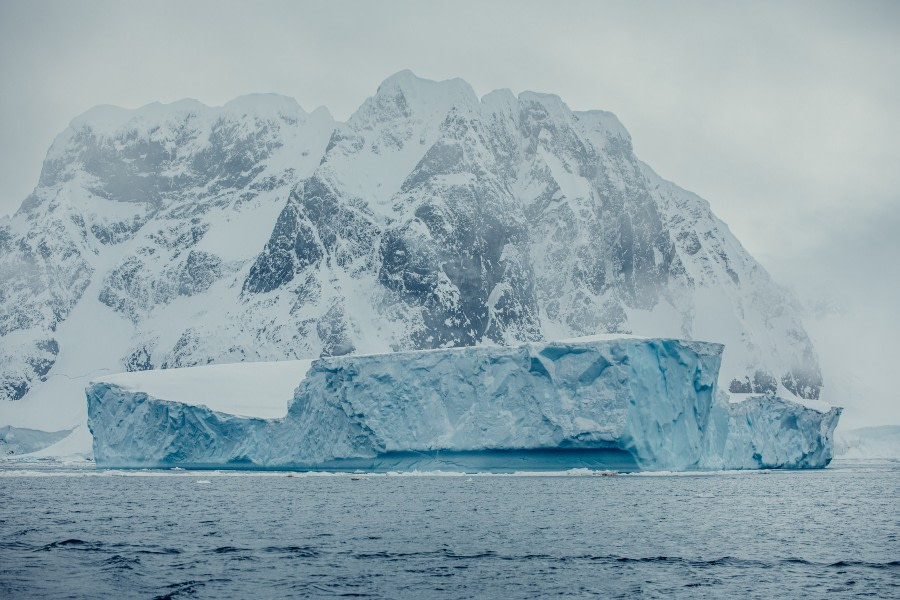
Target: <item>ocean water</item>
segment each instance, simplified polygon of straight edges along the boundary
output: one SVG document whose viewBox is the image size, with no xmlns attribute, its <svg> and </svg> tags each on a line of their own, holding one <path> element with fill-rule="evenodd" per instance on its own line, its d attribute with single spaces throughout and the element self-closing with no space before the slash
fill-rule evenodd
<svg viewBox="0 0 900 600">
<path fill-rule="evenodd" d="M 357 475 L 166 471 L 109 472 L 74 466 L 0 462 L 0 598 L 270 598 L 295 597 L 452 598 L 621 597 L 750 598 L 900 597 L 900 463 L 837 462 L 826 470 L 605 476 L 585 471 L 517 476 Z"/>
</svg>

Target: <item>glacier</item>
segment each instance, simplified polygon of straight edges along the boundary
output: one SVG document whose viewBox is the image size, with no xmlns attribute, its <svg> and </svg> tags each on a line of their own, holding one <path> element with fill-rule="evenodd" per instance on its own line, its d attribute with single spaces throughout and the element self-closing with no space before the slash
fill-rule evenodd
<svg viewBox="0 0 900 600">
<path fill-rule="evenodd" d="M 846 430 L 842 428 L 838 433 L 835 440 L 835 453 L 838 458 L 854 460 L 879 460 L 900 461 L 900 426 L 892 425 L 883 425 L 881 426 L 865 427 Z"/>
<path fill-rule="evenodd" d="M 97 466 L 109 468 L 244 468 L 391 471 L 395 470 L 496 471 L 560 470 L 574 468 L 666 471 L 825 467 L 831 459 L 840 408 L 819 411 L 781 398 L 758 396 L 733 404 L 716 388 L 723 348 L 722 344 L 672 339 L 601 336 L 584 340 L 440 349 L 382 354 L 329 357 L 281 367 L 282 380 L 297 384 L 282 416 L 276 418 L 222 411 L 233 403 L 206 390 L 201 378 L 219 379 L 222 374 L 202 373 L 209 369 L 226 369 L 227 365 L 195 368 L 174 385 L 155 384 L 151 373 L 127 374 L 95 380 L 87 388 L 88 419 Z M 272 364 L 258 363 L 260 387 L 285 389 L 285 383 L 275 384 Z M 192 388 L 177 401 L 172 399 L 184 387 Z M 236 405 L 251 406 L 254 399 L 242 398 Z M 258 402 L 271 408 L 260 389 Z M 244 379 L 255 366 L 243 364 Z M 144 378 L 144 385 L 134 383 L 136 374 Z M 304 378 L 296 374 L 309 366 Z M 245 390 L 231 395 L 254 394 Z"/>
</svg>

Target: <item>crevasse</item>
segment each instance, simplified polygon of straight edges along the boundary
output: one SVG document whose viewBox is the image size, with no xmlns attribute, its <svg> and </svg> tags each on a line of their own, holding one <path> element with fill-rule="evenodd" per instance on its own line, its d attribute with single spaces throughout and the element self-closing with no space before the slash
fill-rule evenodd
<svg viewBox="0 0 900 600">
<path fill-rule="evenodd" d="M 668 339 L 625 338 L 598 341 L 535 343 L 512 347 L 476 347 L 317 359 L 297 387 L 285 417 L 278 419 L 251 418 L 216 412 L 203 405 L 169 401 L 103 381 L 93 382 L 86 390 L 96 463 L 102 467 L 272 468 L 383 471 L 392 470 L 505 471 L 592 468 L 627 470 L 685 470 L 825 467 L 831 459 L 833 431 L 840 414 L 838 407 L 823 413 L 780 398 L 756 397 L 734 405 L 717 394 L 716 386 L 723 345 Z"/>
</svg>

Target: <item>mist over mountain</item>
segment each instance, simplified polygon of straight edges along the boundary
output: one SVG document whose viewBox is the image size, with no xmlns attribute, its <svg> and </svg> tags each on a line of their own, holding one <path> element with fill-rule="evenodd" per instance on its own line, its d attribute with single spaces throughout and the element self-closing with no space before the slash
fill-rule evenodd
<svg viewBox="0 0 900 600">
<path fill-rule="evenodd" d="M 772 392 L 807 400 L 818 399 L 823 379 L 796 301 L 776 283 L 699 197 L 661 178 L 635 156 L 628 132 L 611 112 L 571 110 L 555 95 L 499 90 L 479 98 L 464 80 L 427 81 L 405 70 L 387 79 L 346 122 L 335 121 L 325 108 L 308 113 L 289 98 L 272 95 L 244 96 L 218 108 L 189 100 L 131 110 L 100 106 L 75 119 L 50 147 L 37 187 L 12 217 L 0 221 L 0 424 L 47 429 L 69 428 L 84 422 L 84 385 L 95 375 L 117 371 L 543 340 L 607 333 L 691 338 L 726 343 L 720 386 L 735 393 Z"/>
</svg>

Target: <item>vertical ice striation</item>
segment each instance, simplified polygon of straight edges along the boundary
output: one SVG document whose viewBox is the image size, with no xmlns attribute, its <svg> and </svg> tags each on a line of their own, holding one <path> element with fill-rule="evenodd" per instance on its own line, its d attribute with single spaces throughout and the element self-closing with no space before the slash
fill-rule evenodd
<svg viewBox="0 0 900 600">
<path fill-rule="evenodd" d="M 802 407 L 795 403 L 780 398 L 759 396 L 750 398 L 740 403 L 727 405 L 728 424 L 723 446 L 721 437 L 716 440 L 719 446 L 710 450 L 705 466 L 712 468 L 758 468 L 762 466 L 773 468 L 813 468 L 826 466 L 833 457 L 834 431 L 841 413 L 841 408 L 832 408 L 825 413 Z"/>
</svg>

